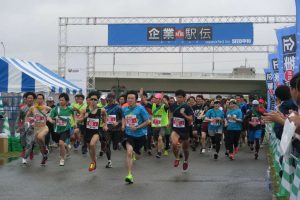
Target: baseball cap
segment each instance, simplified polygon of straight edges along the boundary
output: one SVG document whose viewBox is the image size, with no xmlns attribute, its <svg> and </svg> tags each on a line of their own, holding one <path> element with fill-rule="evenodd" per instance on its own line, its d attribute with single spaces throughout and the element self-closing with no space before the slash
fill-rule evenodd
<svg viewBox="0 0 300 200">
<path fill-rule="evenodd" d="M 259 102 L 257 100 L 253 100 L 252 103 L 254 105 L 259 105 Z"/>
<path fill-rule="evenodd" d="M 101 95 L 100 99 L 106 99 L 106 95 Z"/>
<path fill-rule="evenodd" d="M 259 99 L 259 103 L 264 103 L 264 100 L 263 99 Z"/>
<path fill-rule="evenodd" d="M 162 99 L 162 95 L 159 93 L 157 93 L 153 96 L 158 99 Z"/>
<path fill-rule="evenodd" d="M 53 97 L 49 97 L 48 96 L 47 101 L 54 101 Z"/>
</svg>

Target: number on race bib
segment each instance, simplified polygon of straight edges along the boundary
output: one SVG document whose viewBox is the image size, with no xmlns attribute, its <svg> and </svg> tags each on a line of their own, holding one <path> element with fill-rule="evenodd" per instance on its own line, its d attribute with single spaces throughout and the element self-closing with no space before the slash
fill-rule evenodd
<svg viewBox="0 0 300 200">
<path fill-rule="evenodd" d="M 114 124 L 116 121 L 116 115 L 109 115 L 107 120 L 107 124 Z"/>
<path fill-rule="evenodd" d="M 183 118 L 179 118 L 175 117 L 173 119 L 173 127 L 176 128 L 185 128 L 185 120 Z"/>
<path fill-rule="evenodd" d="M 66 127 L 67 126 L 67 122 L 68 121 L 64 120 L 58 118 L 57 120 L 56 118 L 56 122 L 57 126 L 61 126 Z"/>
<path fill-rule="evenodd" d="M 99 128 L 99 119 L 89 118 L 87 118 L 87 123 L 86 128 L 91 129 L 93 129 L 94 130 Z"/>
<path fill-rule="evenodd" d="M 216 119 L 212 121 L 211 124 L 213 126 L 220 126 L 220 124 L 219 120 Z"/>
<path fill-rule="evenodd" d="M 34 119 L 35 123 L 45 123 L 45 117 L 40 115 L 35 115 Z"/>
<path fill-rule="evenodd" d="M 138 121 L 136 117 L 136 115 L 127 115 L 125 119 L 126 123 L 126 126 L 129 127 L 134 126 L 138 126 Z"/>
<path fill-rule="evenodd" d="M 159 117 L 153 117 L 153 120 L 152 121 L 154 125 L 161 125 L 161 118 Z"/>
</svg>

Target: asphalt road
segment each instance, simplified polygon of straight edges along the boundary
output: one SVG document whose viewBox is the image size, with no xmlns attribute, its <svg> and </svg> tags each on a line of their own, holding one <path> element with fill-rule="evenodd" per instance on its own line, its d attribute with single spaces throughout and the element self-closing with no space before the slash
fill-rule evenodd
<svg viewBox="0 0 300 200">
<path fill-rule="evenodd" d="M 127 173 L 125 166 L 125 151 L 115 151 L 112 156 L 113 164 L 113 168 L 107 169 L 104 167 L 106 163 L 106 157 L 98 158 L 97 167 L 96 172 L 88 172 L 89 157 L 83 157 L 80 152 L 73 151 L 70 159 L 66 160 L 64 168 L 59 166 L 59 155 L 56 149 L 50 153 L 49 160 L 44 168 L 39 165 L 41 156 L 37 155 L 33 161 L 26 166 L 23 166 L 20 159 L 6 164 L 0 167 L 0 200 L 42 200 L 46 199 L 63 200 L 92 200 L 96 199 L 105 200 L 126 200 L 128 199 L 133 200 L 137 199 L 148 200 L 194 200 L 262 200 L 267 200 L 272 199 L 267 187 L 266 178 L 267 162 L 264 150 L 261 151 L 260 156 L 258 160 L 254 160 L 254 154 L 245 146 L 236 157 L 236 160 L 231 161 L 224 157 L 224 153 L 220 153 L 220 157 L 218 161 L 213 160 L 212 153 L 200 154 L 199 151 L 195 152 L 191 152 L 189 172 L 182 172 L 182 166 L 174 168 L 172 155 L 162 157 L 161 159 L 157 159 L 153 156 L 144 155 L 141 159 L 135 162 L 133 174 L 135 178 L 134 184 L 130 185 L 125 184 L 124 178 Z"/>
</svg>

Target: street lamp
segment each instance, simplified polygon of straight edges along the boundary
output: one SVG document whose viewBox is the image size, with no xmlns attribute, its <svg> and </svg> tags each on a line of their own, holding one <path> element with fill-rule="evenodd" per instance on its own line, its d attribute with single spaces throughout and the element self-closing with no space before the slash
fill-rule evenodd
<svg viewBox="0 0 300 200">
<path fill-rule="evenodd" d="M 3 48 L 4 56 L 5 58 L 5 46 L 3 42 L 1 40 L 1 44 Z"/>
</svg>

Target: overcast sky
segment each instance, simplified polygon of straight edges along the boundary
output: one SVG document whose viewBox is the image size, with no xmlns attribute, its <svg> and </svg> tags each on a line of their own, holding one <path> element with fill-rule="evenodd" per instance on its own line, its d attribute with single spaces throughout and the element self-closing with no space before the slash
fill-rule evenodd
<svg viewBox="0 0 300 200">
<path fill-rule="evenodd" d="M 57 69 L 57 65 L 58 55 L 57 51 L 58 39 L 58 17 L 75 17 L 79 16 L 84 17 L 90 16 L 107 17 L 129 17 L 152 16 L 231 16 L 254 15 L 295 15 L 295 0 L 204 0 L 186 0 L 182 1 L 176 0 L 42 0 L 1 0 L 0 13 L 0 41 L 4 42 L 6 49 L 6 56 L 39 62 L 51 69 Z M 145 55 L 135 54 L 116 55 L 116 70 L 145 71 L 181 71 L 181 55 L 175 54 L 159 54 L 153 55 L 149 54 Z M 266 67 L 267 63 L 267 54 L 219 54 L 215 56 L 215 72 L 231 72 L 233 67 L 238 67 L 244 63 L 247 57 L 247 66 L 251 66 L 256 68 L 258 72 L 262 73 L 262 69 Z M 69 37 L 70 45 L 81 44 L 104 45 L 107 41 L 107 32 L 105 27 L 95 27 L 77 26 L 69 29 Z M 184 71 L 211 72 L 212 55 L 206 54 L 184 54 Z M 276 39 L 274 29 L 286 26 L 290 26 L 292 24 L 279 24 L 275 25 L 254 25 L 254 40 L 255 44 L 276 44 Z M 109 71 L 112 70 L 112 55 L 97 55 L 96 62 L 97 70 Z M 85 55 L 70 55 L 68 58 L 68 67 L 74 67 L 83 66 L 86 64 Z M 3 51 L 0 47 L 0 54 L 3 55 Z"/>
</svg>

